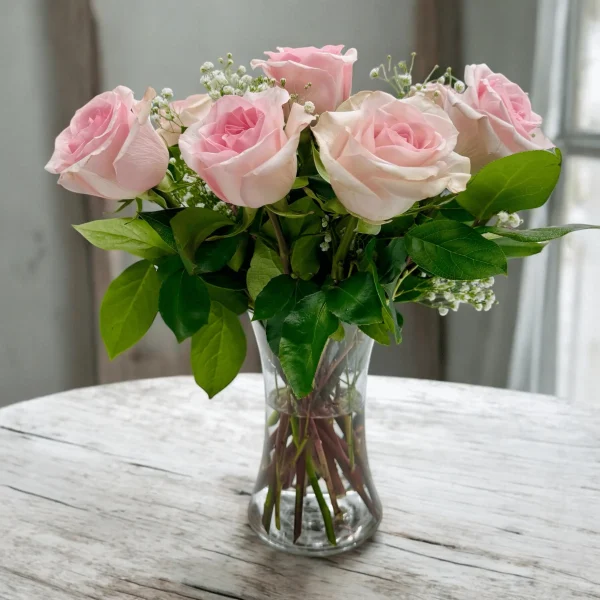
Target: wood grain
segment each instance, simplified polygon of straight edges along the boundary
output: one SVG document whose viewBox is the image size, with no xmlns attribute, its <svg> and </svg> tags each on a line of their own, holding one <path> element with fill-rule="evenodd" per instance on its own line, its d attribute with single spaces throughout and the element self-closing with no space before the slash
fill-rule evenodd
<svg viewBox="0 0 600 600">
<path fill-rule="evenodd" d="M 260 544 L 246 524 L 246 506 L 258 465 L 262 443 L 263 399 L 260 375 L 241 375 L 227 391 L 209 402 L 188 377 L 146 380 L 72 391 L 0 409 L 0 600 L 133 600 L 223 599 L 256 600 L 275 598 L 451 600 L 600 598 L 600 418 L 550 397 L 437 382 L 371 377 L 368 433 L 372 467 L 384 507 L 384 520 L 375 540 L 352 553 L 329 559 L 306 559 L 280 554 Z"/>
</svg>

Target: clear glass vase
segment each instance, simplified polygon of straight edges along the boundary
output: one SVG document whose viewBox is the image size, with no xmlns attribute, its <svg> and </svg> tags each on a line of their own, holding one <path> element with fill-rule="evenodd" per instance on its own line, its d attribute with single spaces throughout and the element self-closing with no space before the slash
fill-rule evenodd
<svg viewBox="0 0 600 600">
<path fill-rule="evenodd" d="M 266 425 L 264 449 L 258 476 L 249 507 L 249 524 L 263 541 L 274 547 L 295 554 L 321 556 L 344 552 L 357 546 L 374 534 L 381 520 L 381 504 L 372 480 L 367 457 L 365 431 L 365 410 L 367 375 L 373 341 L 355 326 L 344 326 L 344 338 L 340 341 L 328 340 L 316 374 L 314 391 L 306 398 L 296 398 L 287 382 L 279 361 L 270 348 L 263 323 L 252 322 L 260 353 L 266 393 Z"/>
</svg>

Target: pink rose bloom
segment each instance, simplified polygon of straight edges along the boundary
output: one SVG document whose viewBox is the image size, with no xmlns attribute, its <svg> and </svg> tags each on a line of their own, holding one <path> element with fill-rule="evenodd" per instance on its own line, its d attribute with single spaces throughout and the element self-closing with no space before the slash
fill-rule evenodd
<svg viewBox="0 0 600 600">
<path fill-rule="evenodd" d="M 356 49 L 352 48 L 342 55 L 343 45 L 335 46 L 329 45 L 322 48 L 311 47 L 297 48 L 278 48 L 278 52 L 264 52 L 269 56 L 268 60 L 255 59 L 251 61 L 252 68 L 260 67 L 266 75 L 274 79 L 279 83 L 281 79 L 285 79 L 285 89 L 292 94 L 297 94 L 301 103 L 308 101 L 314 102 L 318 114 L 327 111 L 333 111 L 350 96 L 352 84 L 352 74 L 353 64 L 357 59 Z M 311 86 L 307 90 L 305 86 L 310 82 Z"/>
<path fill-rule="evenodd" d="M 445 86 L 436 87 L 440 94 L 438 102 L 446 110 L 459 132 L 457 152 L 470 158 L 473 172 L 477 171 L 493 160 L 523 151 L 552 148 L 553 144 L 541 131 L 542 118 L 532 110 L 528 95 L 517 85 L 501 74 L 493 73 L 486 64 L 465 66 L 465 82 L 468 86 L 465 92 L 461 94 Z"/>
<path fill-rule="evenodd" d="M 231 95 L 222 97 L 214 102 L 207 117 L 203 121 L 195 123 L 182 134 L 179 141 L 182 156 L 187 165 L 198 173 L 220 199 L 235 205 L 255 208 L 280 201 L 289 192 L 296 176 L 297 164 L 296 153 L 301 132 L 312 120 L 313 116 L 305 113 L 300 104 L 293 104 L 286 125 L 283 107 L 289 100 L 288 91 L 275 87 L 259 93 L 247 93 L 242 97 Z"/>
<path fill-rule="evenodd" d="M 166 173 L 169 157 L 166 145 L 154 129 L 149 119 L 151 101 L 156 93 L 149 87 L 143 100 L 136 102 L 130 89 L 120 85 L 112 91 L 98 95 L 76 112 L 69 125 L 56 139 L 54 152 L 45 169 L 54 174 L 61 174 L 57 182 L 70 191 L 115 200 L 134 198 L 158 184 Z"/>
<path fill-rule="evenodd" d="M 190 96 L 183 100 L 178 100 L 170 103 L 171 109 L 179 116 L 176 122 L 161 119 L 161 124 L 158 132 L 165 141 L 169 147 L 177 144 L 181 131 L 181 125 L 186 128 L 203 119 L 207 116 L 213 103 L 208 94 L 197 94 Z"/>
<path fill-rule="evenodd" d="M 329 175 L 332 186 L 339 200 L 349 212 L 373 223 L 380 223 L 403 213 L 417 201 L 437 195 L 446 189 L 456 193 L 464 190 L 470 177 L 469 159 L 454 152 L 458 133 L 446 113 L 431 101 L 420 95 L 400 100 L 384 92 L 360 92 L 348 100 L 334 113 L 323 113 L 313 131 L 319 145 L 320 155 Z"/>
</svg>

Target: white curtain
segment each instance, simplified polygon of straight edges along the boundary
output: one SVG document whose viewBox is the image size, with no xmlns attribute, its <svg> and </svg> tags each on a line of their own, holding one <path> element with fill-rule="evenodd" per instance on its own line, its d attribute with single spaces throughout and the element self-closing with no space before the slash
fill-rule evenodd
<svg viewBox="0 0 600 600">
<path fill-rule="evenodd" d="M 557 391 L 558 292 L 560 244 L 549 245 L 543 253 L 527 259 L 523 267 L 516 324 L 509 373 L 509 387 L 528 391 L 553 394 Z M 567 51 L 569 19 L 569 0 L 545 0 L 538 3 L 534 76 L 531 96 L 534 107 L 544 118 L 544 131 L 560 147 L 565 82 L 563 77 Z M 526 225 L 531 228 L 560 223 L 561 205 L 561 184 L 545 207 L 532 212 Z"/>
</svg>

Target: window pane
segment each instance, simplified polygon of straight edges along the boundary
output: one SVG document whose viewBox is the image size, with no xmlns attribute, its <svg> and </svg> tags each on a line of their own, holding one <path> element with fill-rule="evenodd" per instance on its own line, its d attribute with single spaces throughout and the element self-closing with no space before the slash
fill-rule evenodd
<svg viewBox="0 0 600 600">
<path fill-rule="evenodd" d="M 581 9 L 580 20 L 581 34 L 579 38 L 578 61 L 578 71 L 576 80 L 575 125 L 578 130 L 586 130 L 600 133 L 600 0 L 581 0 Z"/>
<path fill-rule="evenodd" d="M 572 233 L 563 238 L 560 256 L 560 276 L 558 322 L 558 395 L 580 403 L 600 402 L 598 390 L 600 383 L 600 327 L 599 302 L 600 292 L 598 285 L 600 278 L 600 229 Z M 567 161 L 564 211 L 560 222 L 600 224 L 600 159 L 573 157 Z"/>
</svg>

